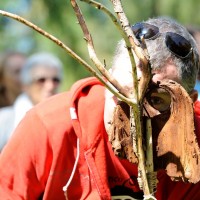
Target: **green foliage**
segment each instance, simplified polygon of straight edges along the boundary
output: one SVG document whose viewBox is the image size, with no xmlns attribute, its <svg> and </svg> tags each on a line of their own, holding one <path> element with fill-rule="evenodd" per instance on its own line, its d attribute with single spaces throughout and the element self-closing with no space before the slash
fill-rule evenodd
<svg viewBox="0 0 200 200">
<path fill-rule="evenodd" d="M 69 0 L 8 0 L 4 1 L 0 1 L 0 8 L 20 15 L 42 28 L 62 41 L 79 55 L 91 64 L 87 50 L 86 42 L 84 41 L 82 32 L 78 24 Z M 69 89 L 73 82 L 79 79 L 91 75 L 82 66 L 69 56 L 66 52 L 51 41 L 27 27 L 13 20 L 0 16 L 0 37 L 5 39 L 0 40 L 0 51 L 13 50 L 18 50 L 27 53 L 27 55 L 39 51 L 48 51 L 52 52 L 60 58 L 64 64 L 65 74 L 65 81 L 62 90 Z M 145 20 L 151 17 L 163 15 L 171 17 L 186 25 L 192 24 L 195 25 L 200 26 L 200 0 L 122 0 L 122 4 L 131 24 L 140 21 Z M 117 42 L 120 38 L 120 35 L 111 21 L 105 14 L 98 10 L 83 2 L 78 1 L 79 4 L 93 38 L 97 54 L 102 62 L 106 61 L 106 66 L 109 68 L 111 64 L 113 55 Z M 109 0 L 99 0 L 97 1 L 105 5 L 113 12 L 111 4 Z"/>
</svg>

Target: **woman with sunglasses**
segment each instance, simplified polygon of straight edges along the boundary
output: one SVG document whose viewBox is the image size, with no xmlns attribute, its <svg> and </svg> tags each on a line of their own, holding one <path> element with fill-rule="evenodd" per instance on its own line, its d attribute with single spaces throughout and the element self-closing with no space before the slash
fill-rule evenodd
<svg viewBox="0 0 200 200">
<path fill-rule="evenodd" d="M 22 69 L 20 73 L 20 79 L 22 83 L 23 93 L 18 96 L 13 105 L 0 109 L 0 152 L 4 146 L 7 142 L 15 128 L 24 116 L 28 110 L 32 108 L 35 105 L 58 93 L 60 84 L 62 79 L 62 66 L 61 62 L 58 58 L 53 55 L 49 53 L 45 53 L 41 52 L 42 53 L 37 53 L 30 56 L 24 64 Z"/>
<path fill-rule="evenodd" d="M 13 136 L 3 151 L 0 157 L 0 198 L 5 199 L 42 199 L 46 200 L 83 199 L 143 199 L 143 193 L 139 188 L 137 180 L 138 173 L 137 164 L 130 163 L 126 157 L 118 158 L 123 152 L 122 147 L 115 155 L 113 142 L 109 135 L 113 117 L 113 113 L 116 106 L 119 102 L 95 77 L 78 81 L 69 92 L 60 94 L 38 105 L 27 114 L 15 131 Z M 199 57 L 196 45 L 193 39 L 186 29 L 171 19 L 160 18 L 156 18 L 134 25 L 132 29 L 136 37 L 147 50 L 149 55 L 152 74 L 152 83 L 148 89 L 147 100 L 152 107 L 162 114 L 169 110 L 171 99 L 168 93 L 156 87 L 157 83 L 163 80 L 172 80 L 182 85 L 195 102 L 198 94 L 193 90 L 199 65 Z M 200 183 L 192 184 L 180 182 L 172 182 L 167 174 L 162 171 L 158 171 L 158 182 L 155 197 L 160 200 L 174 200 L 191 199 L 196 200 L 200 199 Z M 129 57 L 123 41 L 118 46 L 111 71 L 112 75 L 128 90 L 132 90 L 132 72 Z M 195 106 L 195 115 L 200 114 Z M 200 134 L 197 126 L 196 135 Z M 139 59 L 135 58 L 137 67 Z M 138 77 L 140 75 L 140 70 L 138 66 Z M 115 134 L 113 138 L 119 137 Z M 198 125 L 200 120 L 197 118 Z"/>
</svg>

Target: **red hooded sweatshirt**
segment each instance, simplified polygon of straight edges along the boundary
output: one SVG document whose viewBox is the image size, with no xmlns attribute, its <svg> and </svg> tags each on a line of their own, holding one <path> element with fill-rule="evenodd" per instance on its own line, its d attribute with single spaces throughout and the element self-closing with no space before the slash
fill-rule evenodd
<svg viewBox="0 0 200 200">
<path fill-rule="evenodd" d="M 34 200 L 38 199 L 49 200 L 65 200 L 63 189 L 67 191 L 67 197 L 72 200 L 83 199 L 95 200 L 102 199 L 111 199 L 111 195 L 126 194 L 142 200 L 142 194 L 138 187 L 137 180 L 137 166 L 128 162 L 127 160 L 121 160 L 116 157 L 113 152 L 106 133 L 103 120 L 104 104 L 105 100 L 104 95 L 105 88 L 94 77 L 79 81 L 75 84 L 69 92 L 59 94 L 40 104 L 28 112 L 26 116 L 19 125 L 12 137 L 2 152 L 0 159 L 0 199 L 5 200 L 9 199 L 12 200 Z M 157 174 L 159 182 L 157 186 L 156 198 L 160 200 L 170 199 L 169 200 L 179 199 L 200 200 L 200 183 L 194 185 L 181 182 L 173 182 L 163 171 Z M 197 121 L 200 122 L 198 115 L 196 115 Z M 194 105 L 200 108 L 199 103 Z M 200 109 L 197 109 L 199 115 L 200 117 Z M 196 126 L 200 126 L 199 122 Z"/>
</svg>

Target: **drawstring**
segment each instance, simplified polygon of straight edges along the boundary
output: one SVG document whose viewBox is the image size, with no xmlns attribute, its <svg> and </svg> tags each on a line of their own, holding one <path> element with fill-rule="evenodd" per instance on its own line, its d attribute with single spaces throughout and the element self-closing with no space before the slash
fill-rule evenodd
<svg viewBox="0 0 200 200">
<path fill-rule="evenodd" d="M 63 186 L 63 190 L 65 193 L 66 199 L 68 199 L 67 196 L 67 190 L 74 176 L 76 168 L 77 168 L 77 166 L 80 154 L 80 147 L 79 142 L 80 144 L 79 139 L 78 137 L 77 140 L 77 153 L 75 162 L 72 172 L 68 181 L 64 187 Z"/>
</svg>

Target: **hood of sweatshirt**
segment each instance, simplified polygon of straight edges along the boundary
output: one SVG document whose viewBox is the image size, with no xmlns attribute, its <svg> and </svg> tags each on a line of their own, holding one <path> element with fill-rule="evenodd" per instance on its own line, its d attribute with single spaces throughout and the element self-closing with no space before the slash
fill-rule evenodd
<svg viewBox="0 0 200 200">
<path fill-rule="evenodd" d="M 83 146 L 85 152 L 89 149 L 93 148 L 95 145 L 95 141 L 98 140 L 96 133 L 96 130 L 100 130 L 102 133 L 106 133 L 104 127 L 103 116 L 104 110 L 105 96 L 104 98 L 105 87 L 95 78 L 88 78 L 79 81 L 72 86 L 71 91 L 70 114 L 71 118 L 73 127 L 77 136 L 80 140 L 80 141 Z"/>
</svg>

